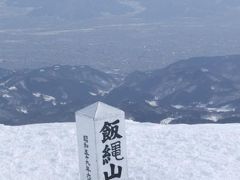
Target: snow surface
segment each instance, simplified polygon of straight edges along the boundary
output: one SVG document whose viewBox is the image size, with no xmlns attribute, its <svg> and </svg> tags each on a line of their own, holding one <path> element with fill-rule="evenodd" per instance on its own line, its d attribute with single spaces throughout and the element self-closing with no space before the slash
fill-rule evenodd
<svg viewBox="0 0 240 180">
<path fill-rule="evenodd" d="M 217 122 L 222 119 L 222 116 L 218 114 L 210 114 L 212 115 L 207 115 L 202 117 L 203 119 L 210 120 L 210 121 Z"/>
<path fill-rule="evenodd" d="M 178 109 L 183 109 L 185 107 L 182 105 L 172 105 L 173 108 Z"/>
<path fill-rule="evenodd" d="M 28 109 L 25 107 L 18 107 L 16 110 L 19 112 L 21 112 L 25 114 L 28 114 Z"/>
<path fill-rule="evenodd" d="M 17 89 L 17 87 L 13 86 L 9 87 L 8 89 L 12 91 L 16 91 Z"/>
<path fill-rule="evenodd" d="M 176 119 L 174 118 L 169 117 L 169 118 L 164 119 L 160 121 L 160 124 L 167 124 L 165 125 L 169 124 L 174 120 Z"/>
<path fill-rule="evenodd" d="M 145 100 L 145 102 L 149 105 L 153 107 L 158 107 L 158 105 L 157 101 L 153 101 Z"/>
<path fill-rule="evenodd" d="M 56 98 L 52 96 L 39 93 L 40 92 L 35 92 L 37 93 L 33 93 L 33 97 L 34 96 L 38 98 L 42 97 L 44 101 L 49 102 L 51 102 L 55 107 L 57 105 L 56 100 Z"/>
<path fill-rule="evenodd" d="M 206 109 L 210 112 L 217 112 L 217 113 L 221 112 L 225 113 L 223 112 L 233 112 L 237 110 L 235 108 L 231 108 L 231 107 L 227 105 L 228 106 L 223 106 L 219 108 L 208 108 Z"/>
<path fill-rule="evenodd" d="M 240 124 L 212 125 L 158 125 L 149 123 L 143 124 L 128 121 L 127 124 L 129 180 L 240 180 L 240 145 L 239 141 L 240 133 Z M 77 149 L 76 128 L 75 123 L 57 123 L 55 124 L 27 125 L 27 126 L 12 127 L 0 125 L 0 180 L 79 180 L 78 171 L 78 160 Z"/>
</svg>

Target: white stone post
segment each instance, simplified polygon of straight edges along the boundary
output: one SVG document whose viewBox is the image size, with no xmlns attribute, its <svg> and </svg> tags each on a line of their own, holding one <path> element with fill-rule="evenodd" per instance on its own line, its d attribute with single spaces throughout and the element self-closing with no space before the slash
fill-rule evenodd
<svg viewBox="0 0 240 180">
<path fill-rule="evenodd" d="M 98 102 L 77 112 L 76 113 L 77 134 L 78 138 L 79 160 L 80 174 L 81 180 L 128 180 L 127 165 L 126 140 L 125 129 L 125 114 L 123 111 L 100 102 Z"/>
</svg>

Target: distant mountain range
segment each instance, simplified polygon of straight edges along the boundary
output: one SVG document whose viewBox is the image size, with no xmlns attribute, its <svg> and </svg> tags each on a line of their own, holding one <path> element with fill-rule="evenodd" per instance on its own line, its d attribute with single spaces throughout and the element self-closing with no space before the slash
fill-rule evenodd
<svg viewBox="0 0 240 180">
<path fill-rule="evenodd" d="M 96 101 L 102 101 L 114 106 L 118 107 L 124 110 L 129 118 L 142 122 L 149 122 L 169 124 L 170 123 L 185 123 L 189 124 L 206 123 L 240 123 L 240 56 L 234 56 L 212 57 L 201 57 L 180 61 L 162 69 L 145 72 L 138 71 L 130 74 L 123 78 L 123 76 L 110 71 L 106 73 L 92 68 L 88 66 L 54 66 L 32 70 L 23 70 L 13 71 L 0 68 L 0 123 L 12 125 L 51 122 L 61 122 L 74 121 L 74 112 Z"/>
</svg>

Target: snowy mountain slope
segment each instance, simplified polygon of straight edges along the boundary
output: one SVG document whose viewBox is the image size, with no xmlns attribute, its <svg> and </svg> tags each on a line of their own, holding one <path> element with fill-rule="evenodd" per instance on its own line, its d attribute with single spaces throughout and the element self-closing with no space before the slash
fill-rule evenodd
<svg viewBox="0 0 240 180">
<path fill-rule="evenodd" d="M 240 180 L 240 174 L 239 170 L 240 162 L 240 146 L 238 138 L 240 136 L 239 125 L 235 124 L 227 125 L 196 125 L 192 126 L 186 125 L 171 125 L 167 126 L 151 124 L 143 124 L 132 122 L 127 122 L 127 134 L 129 173 L 129 180 L 233 180 Z M 63 124 L 46 124 L 12 127 L 0 125 L 0 180 L 79 180 L 78 173 L 77 143 L 74 123 L 67 123 Z"/>
<path fill-rule="evenodd" d="M 136 72 L 128 76 L 120 87 L 116 88 L 107 95 L 106 102 L 122 109 L 133 117 L 138 121 L 143 121 L 147 119 L 148 121 L 157 123 L 168 118 L 172 118 L 171 123 L 185 123 L 189 124 L 202 123 L 235 123 L 239 122 L 240 111 L 239 108 L 240 98 L 239 94 L 240 90 L 240 75 L 239 71 L 240 63 L 240 56 L 205 57 L 191 58 L 187 60 L 180 61 L 165 68 L 153 71 L 143 72 Z"/>
<path fill-rule="evenodd" d="M 117 83 L 116 79 L 110 75 L 87 66 L 60 66 L 57 65 L 49 67 L 33 70 L 17 71 L 8 76 L 4 69 L 0 70 L 0 123 L 12 124 L 24 124 L 46 122 L 51 122 L 51 119 L 57 119 L 60 121 L 68 121 L 73 118 L 73 112 L 83 107 L 96 101 L 105 93 L 111 90 Z M 35 120 L 35 122 L 29 121 L 31 120 Z"/>
</svg>

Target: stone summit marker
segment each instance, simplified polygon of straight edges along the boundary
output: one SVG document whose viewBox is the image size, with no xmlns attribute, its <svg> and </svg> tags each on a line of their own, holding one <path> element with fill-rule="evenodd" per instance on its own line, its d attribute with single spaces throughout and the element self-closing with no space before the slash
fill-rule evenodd
<svg viewBox="0 0 240 180">
<path fill-rule="evenodd" d="M 79 160 L 80 174 L 81 180 L 116 180 L 114 179 L 126 180 L 128 179 L 127 164 L 126 142 L 125 127 L 125 114 L 123 111 L 113 107 L 100 102 L 98 102 L 76 112 L 77 135 L 78 137 Z"/>
</svg>

